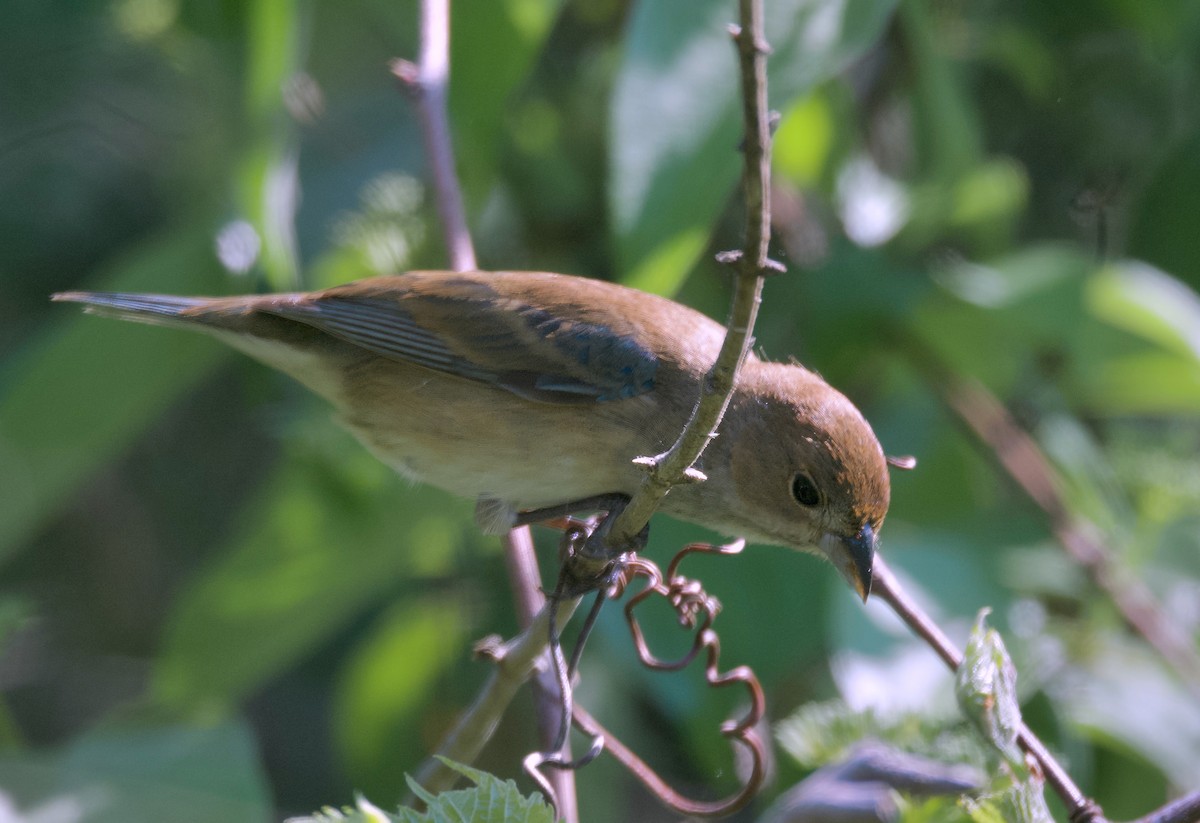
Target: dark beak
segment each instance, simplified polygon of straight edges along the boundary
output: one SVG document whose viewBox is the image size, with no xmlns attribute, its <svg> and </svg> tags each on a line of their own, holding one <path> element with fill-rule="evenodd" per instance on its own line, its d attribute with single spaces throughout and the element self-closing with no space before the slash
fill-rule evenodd
<svg viewBox="0 0 1200 823">
<path fill-rule="evenodd" d="M 827 533 L 819 544 L 823 550 L 849 584 L 865 602 L 870 594 L 876 541 L 876 535 L 870 523 L 863 525 L 855 537 L 847 537 Z"/>
</svg>

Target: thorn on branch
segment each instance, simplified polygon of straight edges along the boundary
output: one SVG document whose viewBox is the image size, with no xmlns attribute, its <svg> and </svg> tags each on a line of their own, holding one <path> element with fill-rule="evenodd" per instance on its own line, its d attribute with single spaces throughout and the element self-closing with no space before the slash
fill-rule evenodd
<svg viewBox="0 0 1200 823">
<path fill-rule="evenodd" d="M 649 474 L 656 474 L 661 463 L 662 454 L 657 456 L 638 456 L 633 459 L 633 464 L 643 469 Z"/>
<path fill-rule="evenodd" d="M 409 60 L 401 58 L 396 58 L 390 62 L 389 69 L 399 82 L 403 91 L 414 98 L 421 96 L 422 91 L 420 80 L 420 71 L 417 64 Z"/>
<path fill-rule="evenodd" d="M 724 265 L 735 266 L 739 268 L 739 274 L 753 276 L 771 276 L 786 273 L 787 269 L 784 264 L 773 259 L 767 258 L 761 270 L 745 270 L 740 264 L 744 257 L 743 250 L 728 250 L 716 253 L 714 257 L 717 262 Z"/>
<path fill-rule="evenodd" d="M 743 49 L 748 49 L 763 55 L 769 55 L 773 53 L 772 47 L 764 39 L 757 39 L 747 36 L 744 28 L 736 24 L 729 24 L 726 29 L 735 42 Z"/>
<path fill-rule="evenodd" d="M 472 650 L 473 656 L 477 659 L 483 660 L 494 663 L 500 662 L 504 656 L 504 641 L 498 634 L 491 634 L 479 640 L 474 646 Z"/>
</svg>

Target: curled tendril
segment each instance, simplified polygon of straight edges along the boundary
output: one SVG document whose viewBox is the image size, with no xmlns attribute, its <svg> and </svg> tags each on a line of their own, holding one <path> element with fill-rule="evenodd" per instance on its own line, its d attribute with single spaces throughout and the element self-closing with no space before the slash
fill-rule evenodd
<svg viewBox="0 0 1200 823">
<path fill-rule="evenodd" d="M 655 563 L 632 554 L 623 557 L 603 596 L 608 599 L 621 598 L 638 577 L 647 582 L 625 605 L 625 614 L 639 659 L 649 668 L 661 671 L 680 671 L 704 653 L 706 681 L 714 688 L 742 685 L 747 690 L 750 706 L 742 719 L 725 721 L 719 731 L 749 755 L 750 770 L 741 790 L 719 801 L 700 801 L 678 793 L 647 764 L 578 705 L 569 706 L 574 726 L 593 739 L 588 753 L 572 764 L 551 753 L 535 753 L 526 758 L 525 769 L 553 799 L 548 780 L 540 771 L 541 767 L 572 768 L 591 761 L 605 749 L 665 805 L 683 815 L 709 817 L 725 816 L 743 807 L 760 789 L 766 774 L 766 747 L 757 730 L 765 709 L 765 698 L 756 676 L 749 667 L 740 666 L 723 673 L 719 669 L 720 641 L 712 624 L 721 607 L 719 601 L 704 590 L 700 582 L 679 574 L 679 565 L 686 556 L 696 553 L 731 555 L 743 550 L 743 540 L 722 547 L 700 542 L 687 545 L 673 557 L 665 577 Z M 655 595 L 665 598 L 676 613 L 681 626 L 695 632 L 692 646 L 682 658 L 671 661 L 660 659 L 649 649 L 634 610 Z M 566 555 L 585 543 L 594 524 L 562 519 L 554 524 L 565 529 L 561 548 Z M 555 660 L 560 672 L 560 682 L 567 683 L 578 655 L 567 668 L 558 649 Z"/>
<path fill-rule="evenodd" d="M 610 591 L 611 596 L 620 597 L 636 577 L 644 577 L 648 583 L 626 603 L 625 612 L 637 653 L 643 664 L 654 670 L 673 671 L 685 668 L 702 653 L 706 655 L 705 678 L 713 689 L 741 685 L 747 689 L 750 707 L 742 719 L 726 721 L 721 727 L 722 734 L 747 751 L 751 763 L 749 775 L 739 791 L 720 801 L 699 801 L 682 795 L 673 789 L 643 761 L 579 707 L 575 708 L 574 723 L 583 732 L 606 740 L 608 751 L 668 807 L 684 815 L 711 817 L 727 815 L 743 807 L 758 792 L 765 777 L 766 748 L 756 729 L 764 714 L 765 698 L 756 676 L 749 667 L 740 666 L 723 673 L 719 669 L 720 641 L 712 624 L 721 607 L 717 599 L 705 592 L 699 581 L 681 575 L 678 569 L 682 560 L 690 554 L 701 553 L 730 555 L 739 553 L 744 547 L 744 540 L 723 546 L 699 543 L 690 544 L 677 553 L 668 567 L 666 579 L 654 563 L 639 557 L 629 560 Z M 675 610 L 681 626 L 696 631 L 692 647 L 678 660 L 666 661 L 659 658 L 650 650 L 635 614 L 637 607 L 654 595 L 664 597 Z"/>
<path fill-rule="evenodd" d="M 551 639 L 551 654 L 563 697 L 564 716 L 569 714 L 575 727 L 592 738 L 588 753 L 572 763 L 559 755 L 566 737 L 562 731 L 554 751 L 533 753 L 524 760 L 525 770 L 554 803 L 555 796 L 542 768 L 579 768 L 606 750 L 666 806 L 685 816 L 717 817 L 731 814 L 746 805 L 758 792 L 766 776 L 766 747 L 757 729 L 765 711 L 765 696 L 753 670 L 743 665 L 723 673 L 719 670 L 720 640 L 712 624 L 722 605 L 705 591 L 700 581 L 679 574 L 680 563 L 691 553 L 730 555 L 741 553 L 745 543 L 739 540 L 724 546 L 693 542 L 677 552 L 664 575 L 655 563 L 632 553 L 624 554 L 611 565 L 607 582 L 589 616 L 589 626 L 604 599 L 620 599 L 639 577 L 647 583 L 627 601 L 624 610 L 637 654 L 645 667 L 660 671 L 677 671 L 685 668 L 703 653 L 705 658 L 705 679 L 713 689 L 741 685 L 747 690 L 750 706 L 743 718 L 724 722 L 720 733 L 749 754 L 750 770 L 741 790 L 720 801 L 700 801 L 680 794 L 620 740 L 570 699 L 570 680 L 578 660 L 585 631 L 568 667 L 556 636 Z M 656 595 L 664 598 L 675 611 L 681 626 L 695 632 L 691 648 L 679 660 L 661 660 L 650 649 L 634 612 L 640 604 Z M 581 553 L 598 524 L 595 518 L 585 521 L 565 517 L 545 521 L 547 525 L 564 530 L 559 549 L 565 565 Z M 565 572 L 555 596 L 561 596 Z"/>
</svg>

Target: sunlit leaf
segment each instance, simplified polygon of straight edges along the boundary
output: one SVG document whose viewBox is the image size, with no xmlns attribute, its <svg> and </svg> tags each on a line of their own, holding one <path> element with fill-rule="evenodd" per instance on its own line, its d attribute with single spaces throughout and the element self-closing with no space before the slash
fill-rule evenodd
<svg viewBox="0 0 1200 823">
<path fill-rule="evenodd" d="M 1017 674 L 999 633 L 985 624 L 990 609 L 982 609 L 966 645 L 963 661 L 956 674 L 956 694 L 960 706 L 968 719 L 994 748 L 1010 763 L 1021 764 L 1024 758 L 1015 742 L 1022 723 L 1016 685 Z"/>
<path fill-rule="evenodd" d="M 485 772 L 439 758 L 446 765 L 464 776 L 474 784 L 474 788 L 444 792 L 433 797 L 410 778 L 409 787 L 428 804 L 428 816 L 431 821 L 450 820 L 468 820 L 474 823 L 554 823 L 554 812 L 537 793 L 530 796 L 523 796 L 513 781 L 500 779 Z"/>
<path fill-rule="evenodd" d="M 965 797 L 961 802 L 973 823 L 1053 823 L 1054 819 L 1046 805 L 1042 784 L 1030 779 L 1015 784 L 1001 791 L 987 794 L 977 798 Z"/>
<path fill-rule="evenodd" d="M 1149 352 L 1110 359 L 1081 390 L 1081 397 L 1092 408 L 1109 415 L 1167 415 L 1180 414 L 1191 415 L 1200 411 L 1200 372 L 1194 360 L 1165 353 Z"/>
<path fill-rule="evenodd" d="M 1194 363 L 1200 360 L 1200 295 L 1185 283 L 1155 268 L 1136 262 L 1128 262 L 1107 267 L 1089 281 L 1087 292 L 1089 308 L 1099 317 L 1107 322 L 1143 337 L 1178 355 L 1190 356 Z M 1200 380 L 1200 363 L 1196 363 L 1196 380 Z"/>
<path fill-rule="evenodd" d="M 727 28 L 736 9 L 724 0 L 642 0 L 633 10 L 612 102 L 609 193 L 618 266 L 628 284 L 673 293 L 703 248 L 703 244 L 680 239 L 706 236 L 737 182 L 741 160 L 737 148 L 741 133 L 736 56 Z M 890 0 L 851 0 L 837 5 L 813 0 L 785 0 L 766 5 L 766 31 L 774 49 L 768 63 L 772 106 L 781 107 L 843 69 L 875 41 L 896 4 Z"/>
<path fill-rule="evenodd" d="M 397 815 L 388 814 L 361 795 L 357 797 L 355 806 L 341 809 L 327 807 L 309 816 L 288 818 L 288 823 L 388 823 L 395 821 L 402 823 L 422 823 L 429 820 L 428 815 L 423 815 L 409 809 L 400 809 Z"/>
<path fill-rule="evenodd" d="M 839 699 L 804 705 L 776 726 L 776 735 L 780 744 L 803 769 L 814 769 L 843 760 L 855 745 L 866 739 L 881 741 L 898 750 L 935 758 L 944 762 L 983 765 L 983 752 L 978 741 L 959 718 L 943 720 L 927 714 L 912 712 L 882 717 L 874 709 L 855 710 Z"/>
<path fill-rule="evenodd" d="M 809 187 L 816 185 L 825 169 L 829 154 L 833 150 L 835 119 L 828 100 L 817 92 L 797 101 L 783 116 L 773 138 L 773 158 L 774 170 L 798 186 Z"/>
<path fill-rule="evenodd" d="M 359 787 L 370 792 L 373 782 L 393 787 L 396 776 L 395 764 L 424 756 L 427 742 L 421 736 L 432 705 L 437 702 L 436 686 L 449 668 L 466 655 L 469 606 L 460 600 L 441 597 L 408 599 L 383 615 L 378 624 L 353 653 L 345 667 L 335 703 L 336 737 L 348 770 Z"/>
</svg>

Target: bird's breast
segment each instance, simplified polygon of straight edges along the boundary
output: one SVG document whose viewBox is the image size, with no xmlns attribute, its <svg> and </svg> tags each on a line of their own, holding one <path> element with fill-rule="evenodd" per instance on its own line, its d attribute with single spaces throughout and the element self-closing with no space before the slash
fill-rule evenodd
<svg viewBox="0 0 1200 823">
<path fill-rule="evenodd" d="M 492 496 L 524 509 L 546 506 L 611 492 L 633 493 L 641 477 L 632 461 L 633 457 L 662 450 L 664 433 L 682 426 L 681 420 L 668 425 L 653 393 L 619 401 L 565 405 L 532 401 L 508 391 L 394 361 L 370 358 L 344 371 L 343 402 L 338 403 L 343 423 L 379 458 L 407 476 L 467 497 Z"/>
</svg>

